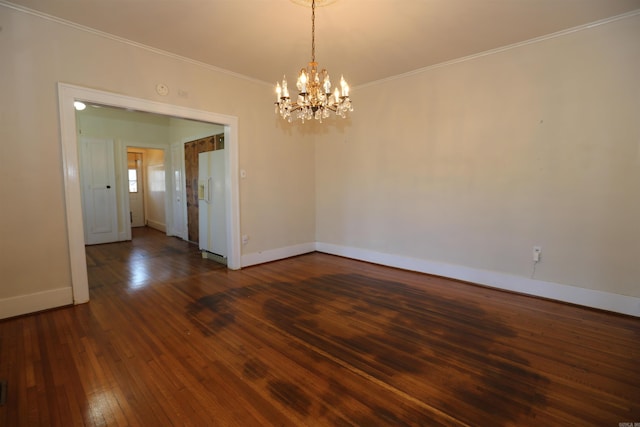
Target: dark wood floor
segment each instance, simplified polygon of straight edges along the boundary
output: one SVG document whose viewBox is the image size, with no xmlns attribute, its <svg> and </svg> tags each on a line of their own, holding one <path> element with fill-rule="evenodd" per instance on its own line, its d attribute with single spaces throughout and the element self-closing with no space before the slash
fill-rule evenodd
<svg viewBox="0 0 640 427">
<path fill-rule="evenodd" d="M 6 403 L 0 407 L 0 426 L 291 426 L 312 425 L 360 426 L 439 425 L 500 426 L 616 426 L 624 422 L 640 422 L 640 320 L 316 253 L 232 272 L 202 257 L 192 245 L 149 229 L 135 229 L 133 242 L 87 247 L 91 303 L 0 321 L 0 379 L 7 379 Z"/>
</svg>

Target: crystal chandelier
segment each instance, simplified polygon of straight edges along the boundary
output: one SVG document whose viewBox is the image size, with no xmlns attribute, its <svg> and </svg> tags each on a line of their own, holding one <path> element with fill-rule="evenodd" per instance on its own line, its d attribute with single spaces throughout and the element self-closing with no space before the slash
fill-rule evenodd
<svg viewBox="0 0 640 427">
<path fill-rule="evenodd" d="M 303 68 L 298 75 L 297 86 L 299 93 L 296 100 L 292 102 L 289 94 L 286 76 L 282 79 L 282 84 L 276 83 L 276 93 L 275 112 L 279 114 L 290 123 L 294 117 L 300 119 L 304 122 L 313 118 L 320 121 L 330 116 L 330 112 L 334 112 L 338 116 L 345 118 L 347 112 L 354 111 L 349 96 L 349 86 L 342 76 L 340 82 L 340 89 L 336 88 L 332 94 L 331 84 L 328 72 L 325 68 L 318 72 L 318 65 L 315 59 L 315 0 L 312 0 L 312 39 L 311 60 L 307 68 Z"/>
</svg>

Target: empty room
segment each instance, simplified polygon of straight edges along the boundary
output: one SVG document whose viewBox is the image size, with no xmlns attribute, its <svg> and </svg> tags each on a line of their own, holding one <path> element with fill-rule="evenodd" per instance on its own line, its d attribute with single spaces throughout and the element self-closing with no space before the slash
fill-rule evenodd
<svg viewBox="0 0 640 427">
<path fill-rule="evenodd" d="M 0 169 L 2 180 L 0 283 L 0 426 L 640 426 L 640 0 L 113 0 L 0 0 Z"/>
</svg>

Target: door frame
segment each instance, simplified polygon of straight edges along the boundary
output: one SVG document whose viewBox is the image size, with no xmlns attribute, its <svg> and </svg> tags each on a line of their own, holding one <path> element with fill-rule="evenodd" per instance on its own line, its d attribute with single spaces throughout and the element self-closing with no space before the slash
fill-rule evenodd
<svg viewBox="0 0 640 427">
<path fill-rule="evenodd" d="M 167 165 L 172 167 L 170 163 L 172 159 L 168 159 L 169 153 L 169 149 L 166 145 L 146 142 L 132 142 L 128 140 L 119 141 L 117 150 L 119 154 L 120 169 L 124 174 L 127 169 L 127 158 L 128 150 L 137 148 L 142 149 L 150 149 L 162 151 L 165 160 L 165 173 L 167 169 Z M 120 200 L 122 208 L 120 213 L 124 219 L 125 223 L 122 240 L 132 240 L 132 228 L 129 215 L 130 209 L 130 203 L 127 184 L 122 190 Z M 172 227 L 173 217 L 171 212 L 169 212 L 170 206 L 170 198 L 173 198 L 172 176 L 166 172 L 165 177 L 166 190 L 164 208 L 165 212 L 166 234 L 171 235 L 170 231 Z M 144 200 L 145 210 L 145 221 L 146 215 L 147 195 L 145 190 Z M 146 171 L 143 170 L 144 180 L 146 180 Z M 124 184 L 125 179 L 121 180 Z"/>
<path fill-rule="evenodd" d="M 73 299 L 74 304 L 89 302 L 89 293 L 82 211 L 81 192 L 79 178 L 78 139 L 76 117 L 73 102 L 80 101 L 159 114 L 179 118 L 195 120 L 224 126 L 225 143 L 227 148 L 226 159 L 228 168 L 225 185 L 227 205 L 228 269 L 241 269 L 238 161 L 238 117 L 231 116 L 138 98 L 59 82 L 58 91 L 62 155 L 67 227 Z"/>
</svg>

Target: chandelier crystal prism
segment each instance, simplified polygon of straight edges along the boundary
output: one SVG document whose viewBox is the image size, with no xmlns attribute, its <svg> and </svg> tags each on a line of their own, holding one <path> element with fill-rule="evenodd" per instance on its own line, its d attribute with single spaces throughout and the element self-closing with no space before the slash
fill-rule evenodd
<svg viewBox="0 0 640 427">
<path fill-rule="evenodd" d="M 294 117 L 303 121 L 314 119 L 321 121 L 329 117 L 332 112 L 345 119 L 347 113 L 353 111 L 352 103 L 349 97 L 349 87 L 344 78 L 340 79 L 340 88 L 336 87 L 332 93 L 330 77 L 326 69 L 318 70 L 318 65 L 315 59 L 315 0 L 312 0 L 311 6 L 312 10 L 312 39 L 311 60 L 306 68 L 300 70 L 296 85 L 299 92 L 295 102 L 290 98 L 286 76 L 276 84 L 276 93 L 275 112 L 291 123 Z"/>
</svg>

